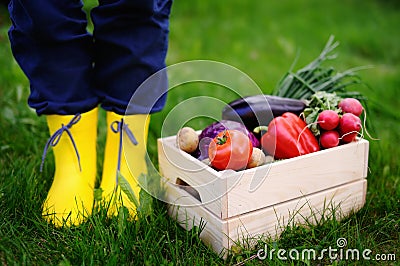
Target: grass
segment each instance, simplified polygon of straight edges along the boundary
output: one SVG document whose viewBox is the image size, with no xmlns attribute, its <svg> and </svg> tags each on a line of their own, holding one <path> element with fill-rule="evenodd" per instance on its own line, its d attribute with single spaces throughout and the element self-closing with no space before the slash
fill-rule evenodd
<svg viewBox="0 0 400 266">
<path fill-rule="evenodd" d="M 214 60 L 228 64 L 244 72 L 266 93 L 270 93 L 283 74 L 287 71 L 300 50 L 300 55 L 297 64 L 300 68 L 317 56 L 331 33 L 342 43 L 337 50 L 339 57 L 332 63 L 340 70 L 362 65 L 373 65 L 374 68 L 360 72 L 360 76 L 367 85 L 350 88 L 362 92 L 368 99 L 368 115 L 372 134 L 381 140 L 370 142 L 367 203 L 361 210 L 342 221 L 324 220 L 315 226 L 287 228 L 280 239 L 275 241 L 259 240 L 259 247 L 291 249 L 321 249 L 336 245 L 338 237 L 345 237 L 348 242 L 348 247 L 373 250 L 373 254 L 392 253 L 397 254 L 397 262 L 387 262 L 388 266 L 400 263 L 400 177 L 399 162 L 400 116 L 398 111 L 400 79 L 400 36 L 396 25 L 400 24 L 400 6 L 397 1 L 351 0 L 343 2 L 306 0 L 294 1 L 175 1 L 171 16 L 170 48 L 167 59 L 168 66 L 187 60 L 203 59 Z M 272 261 L 261 261 L 252 257 L 257 251 L 242 248 L 234 255 L 223 261 L 200 241 L 197 230 L 187 232 L 169 218 L 162 202 L 154 201 L 154 212 L 148 217 L 133 223 L 120 218 L 108 219 L 101 210 L 80 227 L 56 229 L 41 220 L 41 205 L 51 184 L 54 167 L 49 156 L 43 173 L 38 172 L 42 149 L 48 137 L 44 117 L 37 117 L 33 111 L 27 107 L 28 82 L 11 55 L 6 33 L 9 26 L 6 12 L 3 7 L 0 11 L 0 207 L 0 264 L 7 265 L 216 265 L 226 264 L 232 265 L 246 261 L 246 265 L 310 265 L 325 264 L 340 265 L 366 265 L 383 263 L 375 261 L 282 261 L 275 257 Z M 162 123 L 167 116 L 180 101 L 201 95 L 227 100 L 235 96 L 210 84 L 184 84 L 171 91 L 165 110 L 153 116 L 149 141 L 149 150 L 152 160 L 156 163 L 156 138 L 160 136 Z M 208 123 L 206 119 L 192 120 L 193 126 L 199 129 Z M 101 141 L 104 137 L 104 115 L 102 118 L 99 146 L 100 154 L 102 149 Z M 88 2 L 88 6 L 94 6 L 93 2 Z"/>
</svg>

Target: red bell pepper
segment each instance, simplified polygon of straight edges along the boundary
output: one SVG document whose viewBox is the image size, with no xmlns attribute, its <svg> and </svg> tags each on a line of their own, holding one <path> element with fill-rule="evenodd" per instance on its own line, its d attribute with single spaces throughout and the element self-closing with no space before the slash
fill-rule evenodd
<svg viewBox="0 0 400 266">
<path fill-rule="evenodd" d="M 286 159 L 310 153 L 315 152 L 320 150 L 319 144 L 316 138 L 303 120 L 295 114 L 287 112 L 280 116 L 275 118 L 269 123 L 267 132 L 261 137 L 261 144 L 264 151 L 278 159 Z"/>
</svg>

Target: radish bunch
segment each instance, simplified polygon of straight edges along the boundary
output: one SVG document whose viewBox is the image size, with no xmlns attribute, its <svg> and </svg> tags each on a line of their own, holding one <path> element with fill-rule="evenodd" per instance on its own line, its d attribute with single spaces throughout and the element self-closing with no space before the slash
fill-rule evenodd
<svg viewBox="0 0 400 266">
<path fill-rule="evenodd" d="M 331 110 L 324 110 L 319 113 L 318 117 L 317 122 L 321 130 L 319 141 L 322 148 L 330 148 L 338 146 L 340 142 L 344 143 L 348 143 L 354 141 L 361 130 L 362 129 L 362 125 L 360 117 L 361 114 L 364 109 L 361 103 L 357 99 L 353 98 L 345 98 L 339 102 L 337 111 Z"/>
</svg>

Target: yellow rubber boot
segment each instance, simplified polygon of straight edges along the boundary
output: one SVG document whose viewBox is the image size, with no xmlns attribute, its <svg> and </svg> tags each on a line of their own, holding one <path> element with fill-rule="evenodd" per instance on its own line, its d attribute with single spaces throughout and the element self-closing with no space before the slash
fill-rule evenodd
<svg viewBox="0 0 400 266">
<path fill-rule="evenodd" d="M 107 136 L 105 150 L 101 186 L 103 198 L 109 207 L 108 210 L 108 215 L 111 216 L 117 215 L 121 206 L 125 206 L 129 211 L 130 217 L 136 217 L 136 204 L 129 199 L 127 194 L 122 191 L 118 183 L 117 177 L 119 172 L 130 186 L 138 202 L 140 189 L 137 179 L 141 173 L 147 174 L 147 168 L 145 159 L 146 155 L 146 148 L 150 115 L 144 114 L 140 114 L 124 116 L 111 112 L 107 112 Z M 134 139 L 130 138 L 128 133 L 132 133 Z M 122 146 L 120 143 L 122 135 Z"/>
<path fill-rule="evenodd" d="M 43 206 L 42 216 L 49 222 L 53 223 L 58 227 L 64 224 L 68 226 L 75 225 L 79 225 L 92 212 L 94 197 L 94 187 L 96 175 L 96 146 L 98 114 L 97 108 L 85 113 L 78 115 L 49 115 L 46 117 L 51 136 L 45 150 L 44 157 L 48 148 L 52 145 L 55 161 L 55 172 L 53 182 Z"/>
</svg>

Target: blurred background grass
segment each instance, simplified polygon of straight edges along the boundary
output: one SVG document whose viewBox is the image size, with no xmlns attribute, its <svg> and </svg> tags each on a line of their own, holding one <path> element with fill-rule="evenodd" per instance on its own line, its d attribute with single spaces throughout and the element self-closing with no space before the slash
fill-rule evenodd
<svg viewBox="0 0 400 266">
<path fill-rule="evenodd" d="M 366 85 L 358 85 L 349 89 L 362 92 L 368 99 L 368 115 L 372 134 L 381 140 L 370 142 L 370 157 L 367 202 L 363 210 L 340 223 L 326 223 L 310 229 L 289 230 L 274 246 L 290 248 L 298 247 L 313 248 L 321 244 L 334 246 L 337 237 L 346 236 L 350 247 L 372 249 L 374 253 L 393 252 L 399 256 L 400 196 L 399 146 L 400 134 L 399 96 L 400 88 L 400 36 L 398 28 L 400 24 L 400 2 L 372 0 L 324 1 L 311 0 L 249 1 L 234 0 L 226 1 L 188 1 L 176 0 L 172 8 L 170 27 L 170 46 L 167 58 L 168 66 L 190 60 L 213 60 L 228 64 L 247 74 L 266 94 L 271 92 L 299 54 L 296 66 L 302 67 L 318 55 L 332 33 L 341 44 L 336 50 L 338 58 L 331 62 L 339 71 L 362 65 L 373 65 L 371 69 L 360 71 L 360 76 Z M 5 7 L 0 6 L 0 264 L 92 264 L 149 264 L 220 264 L 225 263 L 202 245 L 195 234 L 188 234 L 167 218 L 163 204 L 156 205 L 156 216 L 151 221 L 125 225 L 130 231 L 122 239 L 114 235 L 120 228 L 120 221 L 92 221 L 80 229 L 59 231 L 47 226 L 40 218 L 40 206 L 51 183 L 52 164 L 49 159 L 43 174 L 38 173 L 42 149 L 48 137 L 44 117 L 36 117 L 35 113 L 27 107 L 26 101 L 29 90 L 28 82 L 11 56 L 7 35 L 7 31 L 10 23 Z M 160 135 L 162 123 L 167 115 L 178 103 L 195 95 L 206 93 L 211 96 L 228 100 L 224 92 L 208 84 L 188 84 L 171 91 L 165 110 L 153 116 L 149 141 L 149 151 L 155 164 L 157 154 L 155 142 Z M 253 254 L 249 252 L 232 257 L 226 263 L 231 265 Z M 86 11 L 96 5 L 96 0 L 85 1 Z M 195 125 L 200 130 L 205 124 L 199 120 Z M 271 264 L 284 265 L 282 261 L 274 260 Z M 100 138 L 104 138 L 104 130 L 100 130 Z M 350 262 L 337 262 L 342 266 Z"/>
</svg>

